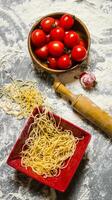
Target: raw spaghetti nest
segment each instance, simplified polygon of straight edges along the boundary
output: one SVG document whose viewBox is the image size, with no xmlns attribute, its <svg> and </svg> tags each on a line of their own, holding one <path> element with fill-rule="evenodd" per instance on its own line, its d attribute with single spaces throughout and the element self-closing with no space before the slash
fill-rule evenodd
<svg viewBox="0 0 112 200">
<path fill-rule="evenodd" d="M 42 96 L 40 92 L 36 87 L 34 82 L 30 81 L 15 80 L 10 83 L 6 84 L 1 88 L 0 89 L 0 94 L 1 98 L 0 103 L 0 107 L 5 110 L 6 113 L 9 114 L 15 115 L 18 119 L 19 118 L 27 117 L 31 112 L 34 108 L 36 106 L 42 106 L 43 102 L 43 100 Z"/>
<path fill-rule="evenodd" d="M 25 142 L 22 149 L 21 156 L 21 163 L 23 167 L 31 167 L 33 171 L 40 175 L 41 175 L 45 178 L 59 175 L 61 170 L 67 166 L 70 159 L 73 155 L 75 151 L 77 143 L 79 142 L 80 138 L 74 137 L 72 131 L 68 130 L 63 130 L 60 126 L 60 121 L 56 126 L 56 121 L 52 115 L 49 116 L 45 111 L 44 113 L 40 113 L 34 117 L 34 121 L 31 126 L 29 130 L 29 136 Z"/>
</svg>

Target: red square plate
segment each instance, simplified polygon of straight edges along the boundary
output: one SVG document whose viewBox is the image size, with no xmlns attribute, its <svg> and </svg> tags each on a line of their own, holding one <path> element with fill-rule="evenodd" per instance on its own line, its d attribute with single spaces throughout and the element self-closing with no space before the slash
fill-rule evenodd
<svg viewBox="0 0 112 200">
<path fill-rule="evenodd" d="M 67 188 L 73 176 L 76 171 L 81 160 L 84 154 L 90 140 L 91 136 L 89 133 L 70 122 L 62 118 L 61 119 L 61 125 L 64 129 L 68 129 L 73 131 L 74 135 L 78 137 L 84 136 L 84 139 L 78 142 L 76 150 L 74 153 L 67 167 L 61 170 L 61 172 L 59 176 L 57 177 L 44 178 L 41 176 L 32 171 L 32 169 L 31 168 L 27 168 L 27 169 L 21 166 L 21 160 L 20 153 L 25 142 L 25 141 L 28 137 L 28 130 L 30 125 L 33 121 L 33 118 L 30 116 L 28 120 L 26 122 L 21 134 L 13 148 L 9 156 L 7 161 L 8 165 L 25 174 L 40 182 L 49 186 L 57 190 L 64 192 Z M 34 117 L 38 112 L 38 108 L 35 108 L 33 112 Z M 59 121 L 60 117 L 54 114 L 53 115 L 57 122 Z M 41 108 L 40 111 L 42 111 Z"/>
</svg>

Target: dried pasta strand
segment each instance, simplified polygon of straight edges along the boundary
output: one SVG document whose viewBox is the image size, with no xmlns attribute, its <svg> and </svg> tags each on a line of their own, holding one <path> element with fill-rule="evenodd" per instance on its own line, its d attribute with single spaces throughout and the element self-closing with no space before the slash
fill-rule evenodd
<svg viewBox="0 0 112 200">
<path fill-rule="evenodd" d="M 58 125 L 56 125 L 56 121 L 55 120 L 50 114 L 50 116 L 45 112 L 37 114 L 34 118 L 34 122 L 31 125 L 29 129 L 29 136 L 25 142 L 22 149 L 21 154 L 21 163 L 23 167 L 31 167 L 33 171 L 40 175 L 41 175 L 45 178 L 50 177 L 57 176 L 60 174 L 60 170 L 66 167 L 68 164 L 76 149 L 77 145 L 77 144 L 82 138 L 75 137 L 72 132 L 72 131 L 68 130 L 64 130 Z"/>
<path fill-rule="evenodd" d="M 31 113 L 35 106 L 42 106 L 44 102 L 43 98 L 40 92 L 36 87 L 34 82 L 30 81 L 26 81 L 16 80 L 10 83 L 3 86 L 3 88 L 0 88 L 1 99 L 3 99 L 0 102 L 1 108 L 5 110 L 6 113 L 14 115 L 18 117 L 19 118 L 27 117 Z"/>
</svg>

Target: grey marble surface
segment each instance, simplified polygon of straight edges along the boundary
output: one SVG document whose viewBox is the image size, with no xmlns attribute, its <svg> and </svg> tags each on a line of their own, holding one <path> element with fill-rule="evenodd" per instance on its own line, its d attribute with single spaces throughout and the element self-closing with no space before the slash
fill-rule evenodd
<svg viewBox="0 0 112 200">
<path fill-rule="evenodd" d="M 49 200 L 63 200 L 112 200 L 112 142 L 104 136 L 101 131 L 94 127 L 85 120 L 75 113 L 72 110 L 66 102 L 57 96 L 51 87 L 50 81 L 45 80 L 34 71 L 32 67 L 32 63 L 27 50 L 27 36 L 31 26 L 35 21 L 39 17 L 54 11 L 62 11 L 71 13 L 82 19 L 90 30 L 91 38 L 90 61 L 89 68 L 96 76 L 98 83 L 95 89 L 90 92 L 85 91 L 81 86 L 78 80 L 73 83 L 68 84 L 68 88 L 75 93 L 82 93 L 86 95 L 112 115 L 112 0 L 44 0 L 0 0 L 0 84 L 3 84 L 9 81 L 9 76 L 5 73 L 6 69 L 10 75 L 15 79 L 32 80 L 36 80 L 39 88 L 41 90 L 54 111 L 54 112 L 78 125 L 91 133 L 92 137 L 90 144 L 86 152 L 88 159 L 83 159 L 69 187 L 65 193 L 57 192 L 31 179 L 9 167 L 6 163 L 7 158 L 21 130 L 25 120 L 17 120 L 13 117 L 5 114 L 3 110 L 0 110 L 0 200 Z"/>
</svg>

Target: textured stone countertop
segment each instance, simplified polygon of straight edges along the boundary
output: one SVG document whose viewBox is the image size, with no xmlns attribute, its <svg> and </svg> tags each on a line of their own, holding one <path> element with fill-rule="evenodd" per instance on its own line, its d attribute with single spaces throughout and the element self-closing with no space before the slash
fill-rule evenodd
<svg viewBox="0 0 112 200">
<path fill-rule="evenodd" d="M 111 141 L 104 136 L 101 131 L 97 129 L 79 116 L 78 114 L 74 113 L 69 105 L 63 100 L 57 96 L 51 87 L 50 82 L 46 81 L 35 72 L 32 67 L 32 63 L 27 50 L 27 36 L 31 26 L 35 21 L 39 17 L 55 11 L 61 11 L 68 12 L 77 16 L 84 21 L 90 31 L 91 37 L 90 60 L 89 68 L 95 74 L 98 82 L 96 88 L 89 92 L 84 90 L 81 86 L 78 80 L 72 83 L 67 85 L 70 90 L 76 93 L 82 93 L 86 95 L 90 98 L 97 104 L 112 114 L 112 0 L 42 0 L 0 0 L 0 84 L 6 83 L 9 78 L 5 71 L 7 71 L 15 79 L 32 80 L 37 81 L 38 88 L 42 91 L 47 100 L 55 112 L 64 118 L 73 122 L 91 133 L 92 137 L 91 141 L 86 153 L 88 159 L 83 159 L 66 192 L 64 193 L 57 192 L 31 179 L 9 167 L 6 163 L 7 158 L 21 130 L 25 120 L 18 120 L 14 117 L 5 114 L 4 110 L 0 110 L 0 200 L 56 200 L 105 200 L 112 200 L 112 146 Z"/>
</svg>

